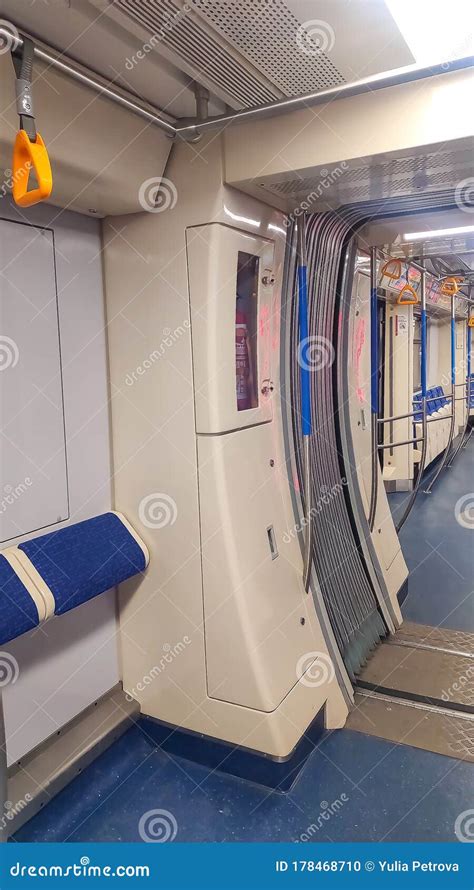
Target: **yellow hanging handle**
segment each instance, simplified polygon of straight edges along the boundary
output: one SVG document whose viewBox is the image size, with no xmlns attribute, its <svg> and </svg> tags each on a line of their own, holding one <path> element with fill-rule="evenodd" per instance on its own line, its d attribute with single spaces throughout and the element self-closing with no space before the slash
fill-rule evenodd
<svg viewBox="0 0 474 890">
<path fill-rule="evenodd" d="M 448 296 L 455 296 L 458 292 L 463 279 L 452 276 L 444 280 L 441 286 L 441 294 Z"/>
<path fill-rule="evenodd" d="M 20 130 L 16 137 L 14 146 L 12 179 L 13 183 L 13 197 L 16 204 L 22 207 L 29 207 L 41 201 L 47 200 L 51 194 L 53 183 L 51 167 L 48 154 L 42 138 L 37 132 L 35 142 L 31 141 L 25 130 Z M 33 170 L 38 184 L 35 188 L 28 190 L 29 177 Z"/>
<path fill-rule="evenodd" d="M 416 292 L 412 286 L 408 283 L 406 283 L 400 292 L 397 298 L 397 305 L 416 305 L 418 302 L 418 297 Z"/>
<path fill-rule="evenodd" d="M 50 161 L 43 139 L 36 129 L 33 94 L 33 72 L 35 49 L 33 41 L 28 37 L 19 35 L 11 52 L 15 76 L 16 109 L 19 116 L 20 127 L 14 143 L 12 176 L 13 184 L 13 197 L 16 204 L 25 208 L 48 199 L 51 193 L 53 184 Z M 30 177 L 36 180 L 29 189 Z"/>
<path fill-rule="evenodd" d="M 390 258 L 383 266 L 381 270 L 381 278 L 385 277 L 391 280 L 397 280 L 401 277 L 402 271 L 402 264 L 400 259 L 394 258 Z"/>
<path fill-rule="evenodd" d="M 470 328 L 474 328 L 474 315 L 472 315 L 468 320 L 468 327 Z"/>
</svg>

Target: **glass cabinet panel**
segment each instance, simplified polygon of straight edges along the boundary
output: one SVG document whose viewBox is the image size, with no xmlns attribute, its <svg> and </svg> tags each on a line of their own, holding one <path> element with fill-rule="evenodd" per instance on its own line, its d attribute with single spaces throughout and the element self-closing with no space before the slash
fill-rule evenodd
<svg viewBox="0 0 474 890">
<path fill-rule="evenodd" d="M 237 408 L 240 411 L 258 407 L 258 351 L 257 344 L 258 328 L 257 324 L 258 312 L 259 257 L 243 251 L 239 251 L 237 262 L 235 333 L 236 388 Z"/>
</svg>

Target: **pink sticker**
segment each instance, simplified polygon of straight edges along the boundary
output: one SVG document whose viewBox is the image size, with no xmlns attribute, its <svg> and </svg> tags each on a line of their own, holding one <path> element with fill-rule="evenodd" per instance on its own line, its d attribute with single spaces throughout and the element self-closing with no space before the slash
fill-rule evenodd
<svg viewBox="0 0 474 890">
<path fill-rule="evenodd" d="M 361 404 L 365 402 L 365 390 L 362 384 L 361 375 L 361 365 L 362 351 L 366 338 L 366 319 L 360 318 L 357 324 L 355 334 L 354 355 L 354 359 L 356 383 L 356 391 L 358 399 Z"/>
</svg>

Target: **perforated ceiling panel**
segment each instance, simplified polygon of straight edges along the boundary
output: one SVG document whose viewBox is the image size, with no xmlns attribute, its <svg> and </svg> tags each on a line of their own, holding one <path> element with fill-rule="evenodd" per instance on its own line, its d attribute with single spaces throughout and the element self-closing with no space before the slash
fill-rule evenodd
<svg viewBox="0 0 474 890">
<path fill-rule="evenodd" d="M 205 77 L 209 83 L 218 85 L 220 92 L 235 100 L 234 105 L 251 106 L 275 100 L 281 93 L 259 79 L 257 73 L 239 62 L 238 57 L 224 45 L 218 34 L 213 35 L 204 21 L 201 23 L 190 2 L 182 4 L 167 0 L 114 0 L 113 6 L 144 27 L 150 35 L 149 44 L 152 48 L 159 52 L 161 46 L 172 52 L 177 58 L 186 62 L 196 79 L 202 81 Z"/>
<path fill-rule="evenodd" d="M 394 158 L 376 164 L 370 158 L 365 165 L 353 166 L 342 163 L 332 168 L 318 169 L 318 175 L 310 178 L 297 177 L 278 181 L 269 178 L 260 180 L 260 186 L 270 192 L 289 199 L 293 202 L 310 201 L 310 209 L 333 207 L 378 198 L 385 195 L 400 196 L 439 190 L 455 186 L 464 179 L 472 176 L 472 149 L 447 152 L 433 152 L 421 157 L 417 156 Z"/>
<path fill-rule="evenodd" d="M 306 29 L 283 0 L 192 0 L 193 7 L 218 31 L 258 68 L 271 82 L 276 84 L 285 95 L 294 96 L 342 84 L 346 81 L 324 50 L 324 46 L 329 51 L 334 40 L 332 28 L 326 23 L 320 23 L 326 28 L 321 31 Z"/>
</svg>

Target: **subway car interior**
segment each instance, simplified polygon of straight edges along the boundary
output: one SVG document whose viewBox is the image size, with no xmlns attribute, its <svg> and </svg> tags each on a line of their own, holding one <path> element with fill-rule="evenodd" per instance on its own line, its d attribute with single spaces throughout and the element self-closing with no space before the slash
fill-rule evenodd
<svg viewBox="0 0 474 890">
<path fill-rule="evenodd" d="M 289 842 L 472 841 L 474 837 L 474 435 L 474 133 L 472 8 L 463 0 L 451 0 L 448 20 L 442 4 L 410 0 L 5 0 L 0 3 L 0 547 L 1 839 L 6 842 Z"/>
</svg>

